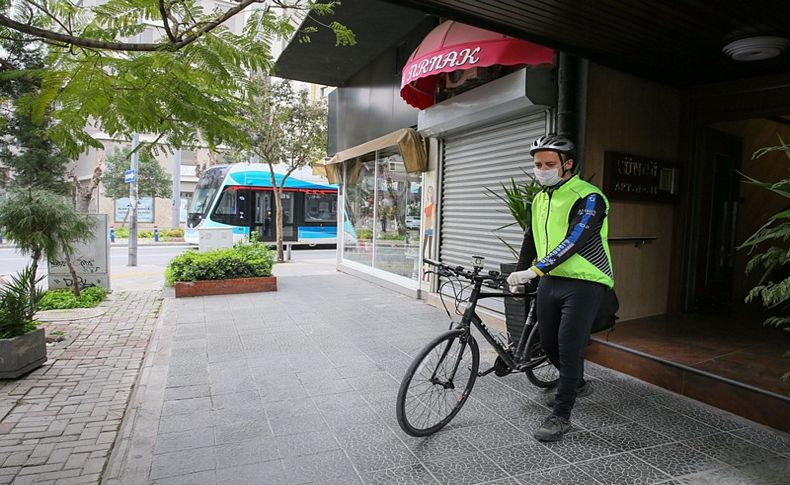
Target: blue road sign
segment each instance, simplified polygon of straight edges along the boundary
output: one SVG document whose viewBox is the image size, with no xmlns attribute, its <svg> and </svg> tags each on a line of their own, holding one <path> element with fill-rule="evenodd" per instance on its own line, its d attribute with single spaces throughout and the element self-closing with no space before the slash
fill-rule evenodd
<svg viewBox="0 0 790 485">
<path fill-rule="evenodd" d="M 136 182 L 136 174 L 135 170 L 129 169 L 124 172 L 124 183 L 132 183 Z"/>
</svg>

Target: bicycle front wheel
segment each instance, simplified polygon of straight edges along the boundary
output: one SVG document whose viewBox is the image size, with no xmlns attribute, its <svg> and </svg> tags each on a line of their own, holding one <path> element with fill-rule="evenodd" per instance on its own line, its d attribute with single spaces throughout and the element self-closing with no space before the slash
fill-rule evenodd
<svg viewBox="0 0 790 485">
<path fill-rule="evenodd" d="M 402 430 L 412 436 L 426 436 L 434 433 L 449 423 L 465 404 L 476 380 L 479 364 L 479 350 L 476 342 L 469 332 L 461 329 L 446 332 L 435 339 L 419 352 L 407 371 L 402 382 L 397 396 L 396 409 L 397 420 Z"/>
<path fill-rule="evenodd" d="M 552 388 L 557 385 L 559 378 L 559 370 L 553 365 L 544 352 L 541 346 L 538 325 L 535 325 L 530 332 L 526 344 L 526 359 L 532 366 L 525 371 L 527 377 L 530 382 L 535 385 L 542 388 Z"/>
</svg>

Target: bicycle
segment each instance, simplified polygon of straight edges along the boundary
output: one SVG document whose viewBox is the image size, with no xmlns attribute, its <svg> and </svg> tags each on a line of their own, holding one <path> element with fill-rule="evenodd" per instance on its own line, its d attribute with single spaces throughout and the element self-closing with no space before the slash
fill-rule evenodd
<svg viewBox="0 0 790 485">
<path fill-rule="evenodd" d="M 552 388 L 558 383 L 559 373 L 541 349 L 535 311 L 535 292 L 519 294 L 483 291 L 483 286 L 503 290 L 507 282 L 499 272 L 493 271 L 483 274 L 483 258 L 475 256 L 472 271 L 460 266 L 452 267 L 442 263 L 426 259 L 425 263 L 437 268 L 431 272 L 441 277 L 469 280 L 472 290 L 467 300 L 460 293 L 455 292 L 456 308 L 463 302 L 468 303 L 461 320 L 455 327 L 439 335 L 419 352 L 408 369 L 399 388 L 396 405 L 397 420 L 402 430 L 412 436 L 428 436 L 438 431 L 450 422 L 465 404 L 477 379 L 493 372 L 501 377 L 517 372 L 524 372 L 531 383 L 542 388 Z M 505 344 L 496 338 L 481 320 L 476 311 L 478 300 L 496 297 L 521 297 L 530 298 L 524 329 L 515 346 L 510 338 Z M 479 347 L 471 332 L 473 325 L 495 350 L 498 356 L 492 367 L 479 373 Z"/>
</svg>

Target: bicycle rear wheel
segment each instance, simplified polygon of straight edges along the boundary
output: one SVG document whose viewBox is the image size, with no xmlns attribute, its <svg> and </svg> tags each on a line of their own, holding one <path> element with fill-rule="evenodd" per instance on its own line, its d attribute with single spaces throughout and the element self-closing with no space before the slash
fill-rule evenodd
<svg viewBox="0 0 790 485">
<path fill-rule="evenodd" d="M 552 388 L 557 385 L 559 378 L 559 371 L 550 361 L 544 352 L 541 346 L 538 325 L 534 325 L 528 337 L 526 344 L 526 361 L 535 365 L 525 371 L 527 377 L 530 382 L 535 385 L 542 388 Z"/>
<path fill-rule="evenodd" d="M 412 436 L 426 436 L 434 433 L 449 423 L 464 405 L 475 383 L 479 365 L 479 350 L 476 342 L 469 332 L 461 329 L 446 332 L 436 338 L 418 353 L 405 375 L 398 393 L 396 405 L 397 420 L 402 430 Z"/>
</svg>

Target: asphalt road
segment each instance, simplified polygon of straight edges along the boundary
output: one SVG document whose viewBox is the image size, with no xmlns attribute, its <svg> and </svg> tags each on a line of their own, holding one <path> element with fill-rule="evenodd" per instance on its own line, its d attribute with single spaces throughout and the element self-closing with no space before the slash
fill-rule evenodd
<svg viewBox="0 0 790 485">
<path fill-rule="evenodd" d="M 120 290 L 143 289 L 162 286 L 164 269 L 167 263 L 175 256 L 194 247 L 186 245 L 174 246 L 161 246 L 146 245 L 138 247 L 138 266 L 134 267 L 127 266 L 128 258 L 128 248 L 121 246 L 111 247 L 110 257 L 111 279 L 111 286 L 115 289 Z M 333 270 L 333 262 L 335 255 L 335 249 L 301 249 L 292 251 L 292 262 L 305 263 L 311 271 L 315 271 L 316 265 L 311 263 L 319 263 L 322 271 Z M 0 249 L 0 275 L 12 274 L 22 269 L 29 261 L 28 257 L 20 254 L 14 247 L 3 245 Z M 294 271 L 298 265 L 291 265 L 291 268 L 282 267 L 289 272 Z M 43 263 L 41 274 L 45 274 L 47 264 Z M 278 266 L 283 265 L 275 265 L 275 274 Z"/>
</svg>

